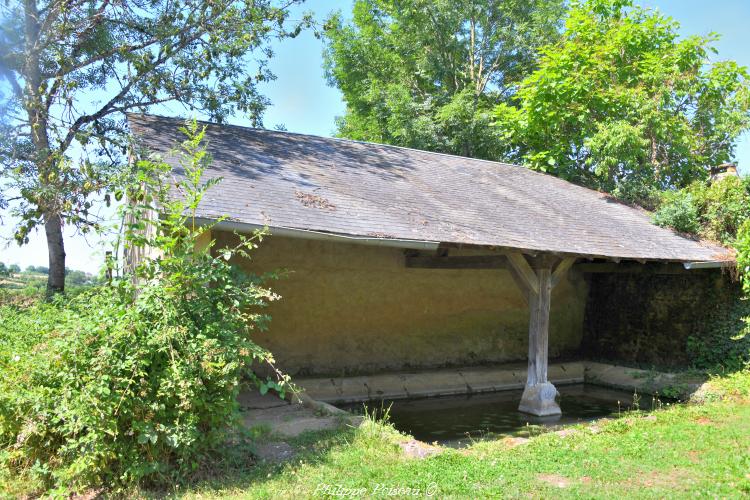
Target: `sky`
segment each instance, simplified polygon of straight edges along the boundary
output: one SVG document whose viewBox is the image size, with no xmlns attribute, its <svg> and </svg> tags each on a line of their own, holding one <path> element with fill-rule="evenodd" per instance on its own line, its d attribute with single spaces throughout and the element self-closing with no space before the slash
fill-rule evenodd
<svg viewBox="0 0 750 500">
<path fill-rule="evenodd" d="M 264 124 L 268 129 L 283 124 L 288 131 L 325 136 L 333 135 L 335 128 L 335 117 L 343 114 L 345 108 L 339 91 L 327 85 L 322 66 L 322 42 L 308 31 L 291 40 L 285 40 L 275 45 L 275 56 L 270 66 L 278 79 L 260 88 L 272 104 L 265 113 Z M 742 65 L 750 67 L 750 0 L 641 0 L 640 4 L 646 7 L 656 8 L 680 22 L 682 35 L 707 35 L 713 31 L 722 36 L 716 45 L 719 53 L 715 60 L 733 59 Z M 105 249 L 112 249 L 110 244 L 90 235 L 87 239 L 68 230 L 66 236 L 67 267 L 97 273 L 103 262 Z M 47 252 L 43 230 L 31 235 L 30 243 L 22 247 L 0 241 L 0 261 L 7 263 L 18 263 L 23 269 L 29 265 L 47 265 Z M 323 20 L 331 11 L 340 10 L 346 15 L 351 10 L 351 0 L 309 0 L 291 14 L 293 19 L 305 12 L 312 12 L 317 20 Z M 738 141 L 737 162 L 743 174 L 750 174 L 750 134 Z M 4 218 L 0 237 L 6 238 L 11 234 L 13 221 Z M 237 118 L 232 123 L 243 125 L 248 121 Z M 168 114 L 170 109 L 159 110 L 160 114 Z"/>
</svg>

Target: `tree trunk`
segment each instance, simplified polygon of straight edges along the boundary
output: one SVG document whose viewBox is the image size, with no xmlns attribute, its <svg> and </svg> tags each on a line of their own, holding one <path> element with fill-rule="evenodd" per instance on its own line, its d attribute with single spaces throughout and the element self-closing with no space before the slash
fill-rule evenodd
<svg viewBox="0 0 750 500">
<path fill-rule="evenodd" d="M 40 189 L 46 187 L 53 159 L 51 158 L 48 131 L 48 110 L 45 106 L 42 95 L 42 62 L 38 51 L 35 47 L 39 34 L 39 12 L 36 0 L 25 0 L 24 4 L 25 56 L 23 72 L 25 89 L 24 96 L 24 107 L 27 113 L 31 130 L 31 138 L 36 151 L 36 161 L 39 171 Z M 46 294 L 47 298 L 64 291 L 65 273 L 65 256 L 61 216 L 54 200 L 44 199 L 36 205 L 43 211 L 49 262 L 49 270 Z"/>
<path fill-rule="evenodd" d="M 45 216 L 45 230 L 48 250 L 49 264 L 49 270 L 46 294 L 50 297 L 57 293 L 63 293 L 65 284 L 65 256 L 63 235 L 62 228 L 62 221 L 59 214 L 49 214 Z"/>
</svg>

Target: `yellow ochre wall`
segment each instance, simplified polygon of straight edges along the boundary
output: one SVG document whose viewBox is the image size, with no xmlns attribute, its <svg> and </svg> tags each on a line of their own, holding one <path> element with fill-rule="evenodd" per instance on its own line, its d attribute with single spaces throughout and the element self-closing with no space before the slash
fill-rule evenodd
<svg viewBox="0 0 750 500">
<path fill-rule="evenodd" d="M 273 317 L 268 331 L 254 333 L 255 341 L 272 352 L 279 368 L 293 375 L 330 375 L 334 376 L 450 366 L 468 366 L 526 360 L 528 339 L 528 308 L 508 270 L 474 270 L 413 269 L 404 267 L 404 251 L 400 249 L 271 236 L 264 239 L 249 261 L 236 262 L 249 271 L 259 273 L 282 269 L 290 271 L 286 277 L 267 285 L 283 298 L 271 304 L 267 311 Z M 575 353 L 580 346 L 587 288 L 583 279 L 573 273 L 556 287 L 552 296 L 549 349 L 550 359 Z M 236 239 L 232 233 L 213 231 L 219 248 Z"/>
</svg>

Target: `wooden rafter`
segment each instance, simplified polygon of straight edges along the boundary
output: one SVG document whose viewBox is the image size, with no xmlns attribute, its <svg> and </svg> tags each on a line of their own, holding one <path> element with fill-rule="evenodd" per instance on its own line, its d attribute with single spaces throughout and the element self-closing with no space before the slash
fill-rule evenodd
<svg viewBox="0 0 750 500">
<path fill-rule="evenodd" d="M 679 263 L 648 263 L 644 264 L 627 262 L 619 263 L 620 264 L 603 262 L 601 263 L 582 263 L 575 266 L 576 270 L 585 273 L 617 273 L 640 274 L 662 274 L 667 275 L 694 274 L 697 272 L 716 272 L 716 269 L 685 269 L 684 265 Z"/>
<path fill-rule="evenodd" d="M 520 253 L 508 253 L 506 256 L 514 273 L 518 279 L 517 282 L 521 282 L 528 293 L 534 295 L 539 295 L 539 281 L 535 272 L 531 267 L 525 257 Z"/>
<path fill-rule="evenodd" d="M 552 274 L 551 281 L 552 289 L 565 277 L 569 270 L 576 261 L 576 257 L 566 257 L 559 262 Z"/>
</svg>

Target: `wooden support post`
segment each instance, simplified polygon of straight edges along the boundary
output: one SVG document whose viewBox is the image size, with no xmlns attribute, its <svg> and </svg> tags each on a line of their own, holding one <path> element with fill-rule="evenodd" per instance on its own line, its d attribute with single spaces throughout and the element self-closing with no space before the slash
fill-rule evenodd
<svg viewBox="0 0 750 500">
<path fill-rule="evenodd" d="M 534 295 L 531 300 L 530 307 L 529 352 L 529 367 L 527 379 L 527 385 L 534 385 L 547 382 L 548 346 L 549 317 L 551 293 L 551 270 L 547 268 L 541 268 L 536 270 L 539 286 L 539 293 Z"/>
<path fill-rule="evenodd" d="M 553 265 L 556 259 L 551 256 L 541 256 L 533 261 L 532 266 L 521 253 L 507 256 L 517 281 L 528 298 L 530 312 L 529 331 L 529 347 L 527 381 L 519 407 L 520 411 L 540 416 L 561 415 L 560 408 L 556 401 L 558 394 L 555 386 L 547 380 L 548 356 L 549 318 L 552 289 L 565 275 L 575 261 L 575 258 L 566 258 L 558 263 L 553 274 Z"/>
</svg>

